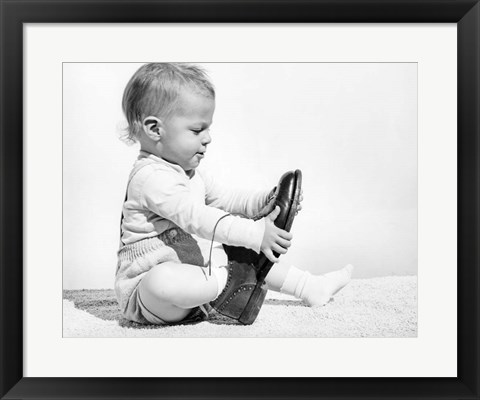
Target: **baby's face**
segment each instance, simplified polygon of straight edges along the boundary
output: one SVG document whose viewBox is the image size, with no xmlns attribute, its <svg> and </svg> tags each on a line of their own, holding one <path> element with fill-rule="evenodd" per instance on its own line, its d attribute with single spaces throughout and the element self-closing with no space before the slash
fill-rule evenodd
<svg viewBox="0 0 480 400">
<path fill-rule="evenodd" d="M 164 120 L 164 128 L 165 132 L 161 140 L 161 152 L 160 156 L 170 162 L 181 166 L 186 172 L 196 168 L 204 157 L 207 149 L 207 145 L 212 141 L 208 129 L 212 123 L 215 106 L 214 99 L 192 92 L 184 92 L 181 96 L 179 109 L 174 112 L 172 116 Z"/>
</svg>

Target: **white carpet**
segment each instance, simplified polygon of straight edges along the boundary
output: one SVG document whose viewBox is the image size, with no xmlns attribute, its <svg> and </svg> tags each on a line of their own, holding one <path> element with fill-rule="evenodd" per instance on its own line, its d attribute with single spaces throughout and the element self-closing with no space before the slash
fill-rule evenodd
<svg viewBox="0 0 480 400">
<path fill-rule="evenodd" d="M 323 307 L 311 308 L 292 297 L 273 292 L 269 292 L 265 303 L 255 323 L 250 326 L 241 326 L 215 317 L 210 320 L 193 325 L 185 325 L 144 329 L 121 327 L 117 321 L 106 321 L 96 317 L 89 313 L 75 308 L 74 303 L 64 299 L 63 308 L 63 337 L 187 337 L 191 338 L 204 337 L 330 337 L 417 337 L 417 276 L 411 276 L 365 279 L 355 279 L 346 287 L 336 295 L 334 300 Z"/>
</svg>

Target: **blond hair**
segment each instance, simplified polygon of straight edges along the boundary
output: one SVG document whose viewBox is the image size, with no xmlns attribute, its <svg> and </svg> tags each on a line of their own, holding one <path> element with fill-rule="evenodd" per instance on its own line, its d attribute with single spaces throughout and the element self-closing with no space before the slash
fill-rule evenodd
<svg viewBox="0 0 480 400">
<path fill-rule="evenodd" d="M 181 92 L 186 89 L 194 91 L 211 98 L 215 98 L 215 92 L 214 87 L 205 71 L 201 68 L 195 65 L 183 63 L 150 63 L 144 65 L 137 70 L 128 83 L 124 91 L 122 102 L 122 108 L 128 124 L 127 131 L 123 139 L 128 142 L 136 142 L 145 118 L 151 115 L 161 118 L 168 118 L 177 109 Z"/>
</svg>

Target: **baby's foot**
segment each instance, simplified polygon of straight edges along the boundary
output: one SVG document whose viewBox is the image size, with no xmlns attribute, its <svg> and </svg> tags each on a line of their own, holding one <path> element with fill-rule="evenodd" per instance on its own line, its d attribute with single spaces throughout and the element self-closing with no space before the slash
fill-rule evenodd
<svg viewBox="0 0 480 400">
<path fill-rule="evenodd" d="M 302 292 L 302 299 L 310 306 L 322 306 L 329 302 L 333 296 L 350 282 L 353 269 L 353 266 L 349 264 L 343 268 L 320 276 L 312 275 L 308 279 Z"/>
</svg>

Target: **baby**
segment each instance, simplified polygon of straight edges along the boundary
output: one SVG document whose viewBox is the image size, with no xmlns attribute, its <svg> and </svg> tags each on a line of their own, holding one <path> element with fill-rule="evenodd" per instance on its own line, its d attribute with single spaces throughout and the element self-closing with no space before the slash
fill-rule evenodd
<svg viewBox="0 0 480 400">
<path fill-rule="evenodd" d="M 309 306 L 324 306 L 335 293 L 347 284 L 351 278 L 352 266 L 320 276 L 280 263 L 274 253 L 285 254 L 291 244 L 292 234 L 275 226 L 274 222 L 280 211 L 279 206 L 263 218 L 253 219 L 272 199 L 276 190 L 252 191 L 234 190 L 218 185 L 209 173 L 198 166 L 206 155 L 211 139 L 210 132 L 215 106 L 215 90 L 206 73 L 197 66 L 188 64 L 153 63 L 142 66 L 125 86 L 122 107 L 128 123 L 128 140 L 140 143 L 140 153 L 129 176 L 121 223 L 121 239 L 115 283 L 115 292 L 123 314 L 127 319 L 140 323 L 161 325 L 197 321 L 206 318 L 211 310 L 210 304 L 225 291 L 231 270 L 227 257 L 221 246 L 209 248 L 211 239 L 227 245 L 243 247 L 263 254 L 274 263 L 265 280 L 268 289 L 282 292 L 300 298 Z M 206 267 L 211 265 L 211 275 Z"/>
</svg>

